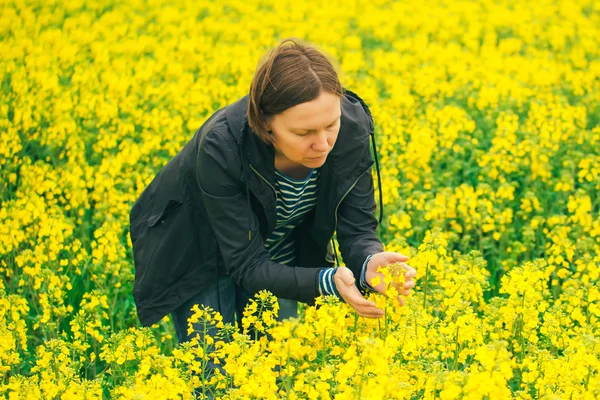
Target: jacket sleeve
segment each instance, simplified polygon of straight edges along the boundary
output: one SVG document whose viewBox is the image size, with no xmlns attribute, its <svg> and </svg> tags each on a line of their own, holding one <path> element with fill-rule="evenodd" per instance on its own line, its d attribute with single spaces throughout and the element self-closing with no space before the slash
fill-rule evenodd
<svg viewBox="0 0 600 400">
<path fill-rule="evenodd" d="M 258 230 L 258 219 L 255 213 L 249 206 L 246 194 L 245 182 L 241 181 L 242 169 L 238 146 L 233 139 L 212 130 L 203 137 L 198 150 L 197 177 L 206 209 L 229 275 L 240 285 L 251 293 L 264 289 L 268 290 L 276 296 L 312 304 L 318 295 L 317 278 L 321 269 L 288 266 L 272 262 Z M 249 220 L 253 229 L 249 240 Z"/>
<path fill-rule="evenodd" d="M 363 264 L 368 256 L 383 251 L 383 246 L 376 234 L 378 222 L 374 215 L 375 207 L 374 191 L 372 175 L 370 169 L 360 177 L 355 185 L 341 203 L 338 210 L 338 216 L 337 237 L 342 255 L 347 267 L 351 269 L 356 279 L 360 277 Z"/>
</svg>

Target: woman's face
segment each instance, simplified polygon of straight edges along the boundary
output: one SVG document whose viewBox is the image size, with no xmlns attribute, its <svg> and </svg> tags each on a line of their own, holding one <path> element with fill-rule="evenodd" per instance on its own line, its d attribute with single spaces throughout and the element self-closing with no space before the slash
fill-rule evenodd
<svg viewBox="0 0 600 400">
<path fill-rule="evenodd" d="M 327 92 L 322 92 L 319 97 L 311 101 L 299 104 L 284 111 L 270 118 L 267 122 L 268 127 L 272 132 L 276 157 L 282 157 L 294 164 L 299 164 L 309 168 L 317 168 L 323 165 L 328 154 L 332 149 L 336 141 L 340 127 L 341 108 L 340 99 L 337 95 Z"/>
</svg>

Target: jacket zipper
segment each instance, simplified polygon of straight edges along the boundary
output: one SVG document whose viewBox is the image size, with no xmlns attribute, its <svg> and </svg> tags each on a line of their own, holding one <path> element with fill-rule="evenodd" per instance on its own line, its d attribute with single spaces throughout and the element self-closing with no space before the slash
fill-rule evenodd
<svg viewBox="0 0 600 400">
<path fill-rule="evenodd" d="M 369 168 L 359 175 L 352 185 L 351 186 L 344 194 L 336 206 L 335 209 L 334 213 L 335 217 L 335 225 L 334 232 L 338 231 L 337 230 L 338 222 L 338 209 L 341 203 L 349 193 L 356 185 L 362 176 L 366 173 L 371 170 L 371 166 L 369 166 Z"/>
<path fill-rule="evenodd" d="M 270 186 L 273 191 L 275 195 L 276 203 L 277 201 L 277 193 L 275 189 L 272 184 L 253 167 L 252 164 L 249 164 L 250 168 L 266 183 Z"/>
<path fill-rule="evenodd" d="M 338 209 L 341 203 L 349 193 L 356 185 L 362 176 L 366 173 L 371 170 L 371 165 L 370 167 L 360 174 L 348 190 L 344 194 L 337 204 L 335 208 L 334 214 L 335 218 L 335 225 L 334 232 L 337 231 L 338 221 Z M 272 184 L 253 167 L 252 164 L 249 164 L 250 168 L 266 183 L 267 183 L 274 193 L 277 202 L 277 194 L 275 189 Z"/>
</svg>

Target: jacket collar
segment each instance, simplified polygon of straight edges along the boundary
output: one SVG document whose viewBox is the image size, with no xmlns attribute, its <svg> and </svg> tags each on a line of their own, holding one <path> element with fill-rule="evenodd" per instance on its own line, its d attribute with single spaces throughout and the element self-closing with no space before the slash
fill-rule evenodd
<svg viewBox="0 0 600 400">
<path fill-rule="evenodd" d="M 249 163 L 271 182 L 274 182 L 274 150 L 272 146 L 266 144 L 250 129 L 247 118 L 248 96 L 244 96 L 239 100 L 227 107 L 225 114 L 229 128 L 237 144 L 241 147 L 243 152 Z"/>
</svg>

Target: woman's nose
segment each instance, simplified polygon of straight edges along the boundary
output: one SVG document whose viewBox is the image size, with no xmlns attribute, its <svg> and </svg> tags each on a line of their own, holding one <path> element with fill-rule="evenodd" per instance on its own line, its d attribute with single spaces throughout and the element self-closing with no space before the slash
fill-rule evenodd
<svg viewBox="0 0 600 400">
<path fill-rule="evenodd" d="M 322 130 L 324 131 L 319 132 L 315 137 L 315 141 L 312 146 L 315 151 L 317 151 L 324 152 L 329 150 L 328 136 L 326 131 Z"/>
</svg>

